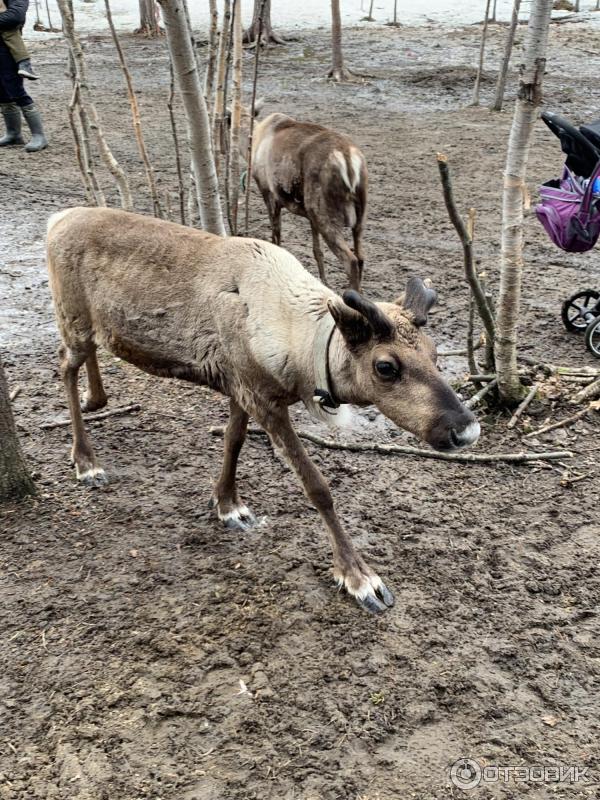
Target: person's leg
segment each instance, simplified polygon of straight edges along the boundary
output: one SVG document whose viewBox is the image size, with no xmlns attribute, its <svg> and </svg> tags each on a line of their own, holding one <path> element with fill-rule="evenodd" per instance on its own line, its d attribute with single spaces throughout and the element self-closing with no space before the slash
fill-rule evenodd
<svg viewBox="0 0 600 800">
<path fill-rule="evenodd" d="M 0 40 L 0 112 L 4 120 L 6 131 L 5 135 L 0 138 L 0 147 L 24 144 L 24 140 L 21 135 L 21 113 L 17 104 L 12 99 L 5 85 L 4 76 L 4 71 L 2 67 L 1 51 L 4 49 Z"/>
<path fill-rule="evenodd" d="M 20 107 L 26 122 L 31 132 L 32 136 L 30 141 L 25 148 L 28 152 L 36 152 L 49 146 L 44 133 L 41 116 L 34 104 L 32 99 L 27 93 L 23 84 L 23 80 L 18 74 L 17 67 L 4 41 L 0 39 L 0 80 L 4 95 L 8 97 L 9 101 Z"/>
<path fill-rule="evenodd" d="M 31 58 L 25 44 L 21 32 L 19 28 L 15 28 L 11 30 L 5 31 L 0 34 L 4 43 L 8 49 L 11 56 L 17 65 L 22 61 L 27 61 Z"/>
</svg>

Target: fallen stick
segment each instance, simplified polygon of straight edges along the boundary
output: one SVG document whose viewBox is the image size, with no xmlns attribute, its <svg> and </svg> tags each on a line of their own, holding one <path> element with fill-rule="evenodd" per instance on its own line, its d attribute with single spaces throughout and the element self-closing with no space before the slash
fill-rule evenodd
<svg viewBox="0 0 600 800">
<path fill-rule="evenodd" d="M 493 374 L 471 374 L 466 378 L 470 382 L 489 382 L 493 381 L 497 376 Z"/>
<path fill-rule="evenodd" d="M 386 455 L 400 454 L 454 462 L 469 463 L 484 463 L 495 462 L 522 463 L 546 460 L 556 460 L 573 457 L 573 453 L 569 451 L 527 452 L 488 454 L 458 453 L 451 453 L 400 445 L 388 445 L 376 443 L 367 444 L 363 443 L 343 443 L 321 437 L 315 434 L 300 430 L 295 432 L 300 438 L 329 449 L 342 450 L 354 452 L 374 452 Z M 224 426 L 209 427 L 209 433 L 216 436 L 223 436 L 225 430 Z M 251 435 L 267 437 L 266 432 L 256 427 L 250 427 L 247 434 Z"/>
<path fill-rule="evenodd" d="M 556 429 L 569 426 L 586 415 L 592 408 L 592 404 L 591 404 L 575 414 L 560 421 L 543 427 L 535 431 L 525 434 L 525 438 L 540 435 Z"/>
<path fill-rule="evenodd" d="M 511 418 L 507 426 L 508 430 L 514 428 L 518 420 L 527 408 L 532 401 L 536 394 L 538 389 L 538 385 L 533 385 L 531 389 L 525 398 L 522 402 L 518 407 Z"/>
<path fill-rule="evenodd" d="M 125 406 L 119 407 L 109 410 L 97 413 L 89 414 L 84 417 L 85 421 L 92 421 L 101 420 L 113 416 L 123 415 L 137 411 L 141 408 L 140 404 L 135 403 Z M 70 417 L 69 419 L 57 420 L 42 423 L 40 427 L 45 430 L 69 426 L 71 423 Z"/>
<path fill-rule="evenodd" d="M 592 383 L 587 386 L 579 392 L 573 398 L 574 402 L 584 402 L 582 401 L 593 399 L 600 396 L 600 377 Z"/>
<path fill-rule="evenodd" d="M 468 408 L 471 409 L 477 406 L 481 401 L 497 384 L 497 379 L 495 378 L 490 381 L 481 389 L 467 401 L 463 404 Z"/>
<path fill-rule="evenodd" d="M 17 385 L 11 392 L 9 396 L 9 398 L 11 402 L 15 400 L 21 393 L 22 391 L 22 387 L 21 385 Z"/>
</svg>

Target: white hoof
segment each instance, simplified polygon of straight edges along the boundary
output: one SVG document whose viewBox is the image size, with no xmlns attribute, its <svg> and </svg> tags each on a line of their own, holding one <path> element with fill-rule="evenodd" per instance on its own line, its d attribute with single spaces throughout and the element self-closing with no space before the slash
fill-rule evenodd
<svg viewBox="0 0 600 800">
<path fill-rule="evenodd" d="M 80 472 L 79 468 L 76 468 L 76 476 L 78 481 L 87 486 L 95 488 L 107 485 L 108 483 L 108 479 L 104 469 L 95 467 Z"/>
<path fill-rule="evenodd" d="M 357 602 L 362 607 L 371 612 L 379 613 L 394 605 L 394 596 L 385 585 L 378 575 L 374 574 L 369 575 L 363 574 L 362 578 L 358 584 L 353 580 L 351 575 L 336 575 L 335 577 L 338 588 L 344 588 Z"/>
</svg>

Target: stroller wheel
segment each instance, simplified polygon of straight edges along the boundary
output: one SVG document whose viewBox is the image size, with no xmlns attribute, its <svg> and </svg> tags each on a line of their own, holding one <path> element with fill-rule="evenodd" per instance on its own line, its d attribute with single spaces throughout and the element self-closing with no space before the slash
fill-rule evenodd
<svg viewBox="0 0 600 800">
<path fill-rule="evenodd" d="M 566 329 L 570 331 L 583 333 L 590 324 L 600 313 L 600 292 L 590 289 L 586 289 L 578 292 L 564 302 L 561 311 L 561 317 Z"/>
<path fill-rule="evenodd" d="M 598 316 L 589 324 L 586 330 L 585 339 L 586 346 L 590 353 L 592 353 L 595 357 L 600 358 L 600 316 Z"/>
</svg>

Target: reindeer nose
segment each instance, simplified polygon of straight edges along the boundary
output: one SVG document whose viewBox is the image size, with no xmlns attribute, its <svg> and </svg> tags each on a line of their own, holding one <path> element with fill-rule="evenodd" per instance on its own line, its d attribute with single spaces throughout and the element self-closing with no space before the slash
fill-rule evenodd
<svg viewBox="0 0 600 800">
<path fill-rule="evenodd" d="M 452 444 L 455 448 L 461 448 L 469 446 L 473 444 L 478 440 L 480 433 L 480 425 L 477 420 L 473 420 L 460 430 L 452 428 L 450 432 L 450 437 Z"/>
</svg>

